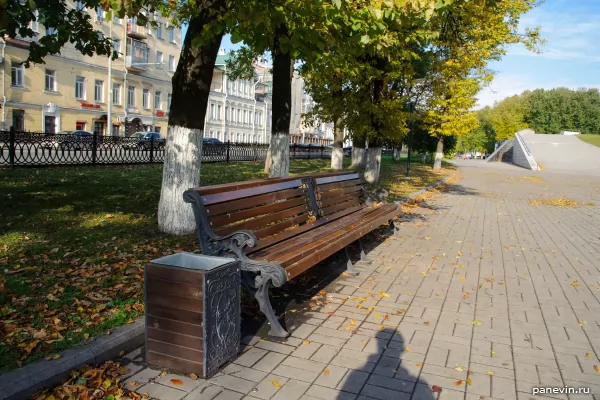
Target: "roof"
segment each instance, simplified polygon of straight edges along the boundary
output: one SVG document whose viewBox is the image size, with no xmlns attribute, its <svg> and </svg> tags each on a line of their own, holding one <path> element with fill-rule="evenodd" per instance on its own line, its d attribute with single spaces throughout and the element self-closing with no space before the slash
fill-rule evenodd
<svg viewBox="0 0 600 400">
<path fill-rule="evenodd" d="M 216 61 L 215 64 L 217 66 L 221 66 L 226 65 L 226 62 L 232 57 L 228 54 L 223 54 L 225 55 L 217 55 Z"/>
</svg>

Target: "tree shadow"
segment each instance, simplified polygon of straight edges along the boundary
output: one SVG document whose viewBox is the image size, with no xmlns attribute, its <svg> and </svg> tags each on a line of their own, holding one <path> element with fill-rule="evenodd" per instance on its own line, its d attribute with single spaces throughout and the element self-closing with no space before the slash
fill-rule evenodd
<svg viewBox="0 0 600 400">
<path fill-rule="evenodd" d="M 373 337 L 366 345 L 359 345 L 347 352 L 342 349 L 334 361 L 337 364 L 342 364 L 345 355 L 362 354 L 367 355 L 361 364 L 351 367 L 337 387 L 340 392 L 336 399 L 344 399 L 349 398 L 351 394 L 363 396 L 367 398 L 411 400 L 435 400 L 439 396 L 433 390 L 431 385 L 424 379 L 419 377 L 424 360 L 422 355 L 410 352 L 407 348 L 405 339 L 401 332 L 389 326 L 379 331 L 360 330 L 361 335 L 369 335 Z M 348 366 L 355 364 L 352 359 L 348 359 Z M 435 390 L 442 390 L 436 386 Z"/>
</svg>

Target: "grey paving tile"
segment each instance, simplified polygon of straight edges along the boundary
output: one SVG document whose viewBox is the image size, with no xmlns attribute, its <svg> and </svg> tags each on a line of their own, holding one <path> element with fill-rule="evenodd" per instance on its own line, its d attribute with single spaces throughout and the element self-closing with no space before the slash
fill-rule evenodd
<svg viewBox="0 0 600 400">
<path fill-rule="evenodd" d="M 135 390 L 139 393 L 146 393 L 152 398 L 157 398 L 163 400 L 179 400 L 184 398 L 188 393 L 184 391 L 175 389 L 174 388 L 155 383 L 148 383 Z"/>
</svg>

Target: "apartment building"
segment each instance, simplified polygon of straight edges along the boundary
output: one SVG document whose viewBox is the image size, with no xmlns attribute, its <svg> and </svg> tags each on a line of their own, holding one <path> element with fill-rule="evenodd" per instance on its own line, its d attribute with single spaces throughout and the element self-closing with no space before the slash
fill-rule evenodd
<svg viewBox="0 0 600 400">
<path fill-rule="evenodd" d="M 0 127 L 6 129 L 12 126 L 17 130 L 55 132 L 79 129 L 104 135 L 129 135 L 140 130 L 166 132 L 171 96 L 171 80 L 181 52 L 181 31 L 179 27 L 169 25 L 167 20 L 158 16 L 151 16 L 157 25 L 138 26 L 135 19 L 106 18 L 106 11 L 99 7 L 95 10 L 87 10 L 100 33 L 112 39 L 119 58 L 111 62 L 111 77 L 109 81 L 109 61 L 107 56 L 84 56 L 68 43 L 59 55 L 45 57 L 45 63 L 25 68 L 22 63 L 27 58 L 29 42 L 45 35 L 55 34 L 54 27 L 46 27 L 36 22 L 31 23 L 31 29 L 39 35 L 33 38 L 0 39 L 0 47 L 4 55 L 2 64 L 4 81 L 0 88 L 5 100 L 2 105 Z M 74 2 L 73 7 L 84 8 L 82 3 Z"/>
</svg>

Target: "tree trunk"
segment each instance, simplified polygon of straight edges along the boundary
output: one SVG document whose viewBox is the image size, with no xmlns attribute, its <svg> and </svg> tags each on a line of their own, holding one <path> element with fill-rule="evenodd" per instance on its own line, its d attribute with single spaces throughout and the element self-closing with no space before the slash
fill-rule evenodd
<svg viewBox="0 0 600 400">
<path fill-rule="evenodd" d="M 394 161 L 399 162 L 401 158 L 402 147 L 402 143 L 400 143 L 394 150 L 394 152 L 393 157 Z"/>
<path fill-rule="evenodd" d="M 379 183 L 380 172 L 381 164 L 381 159 L 382 147 L 372 147 L 370 146 L 367 150 L 365 177 L 366 182 L 373 184 Z"/>
<path fill-rule="evenodd" d="M 366 138 L 353 138 L 352 143 L 352 167 L 357 167 L 361 168 L 365 166 L 366 160 Z"/>
<path fill-rule="evenodd" d="M 281 24 L 275 31 L 273 52 L 273 69 L 272 120 L 272 137 L 270 143 L 270 164 L 269 173 L 270 177 L 280 177 L 287 176 L 289 172 L 289 141 L 291 114 L 293 64 L 291 56 L 289 52 L 282 52 L 280 44 L 281 39 L 288 38 L 288 30 L 286 24 Z"/>
<path fill-rule="evenodd" d="M 193 45 L 193 40 L 202 34 L 204 26 L 225 12 L 225 0 L 218 0 L 210 5 L 210 9 L 202 10 L 198 16 L 191 18 L 178 65 L 172 80 L 172 101 L 169 113 L 161 192 L 158 208 L 158 222 L 159 230 L 166 233 L 181 235 L 193 232 L 196 226 L 191 206 L 183 201 L 183 191 L 200 185 L 200 171 L 204 122 L 214 67 L 217 55 L 221 42 L 222 34 L 215 35 L 201 47 Z"/>
<path fill-rule="evenodd" d="M 264 173 L 270 173 L 271 159 L 271 140 L 269 143 L 269 147 L 268 147 L 266 156 L 265 160 Z"/>
<path fill-rule="evenodd" d="M 331 158 L 331 168 L 335 170 L 343 170 L 343 152 L 344 130 L 342 124 L 342 120 L 338 118 L 334 123 L 334 140 Z"/>
<path fill-rule="evenodd" d="M 441 165 L 443 157 L 443 136 L 440 136 L 437 143 L 435 160 L 434 163 L 434 168 L 433 166 L 434 171 L 440 171 L 441 169 Z"/>
</svg>

